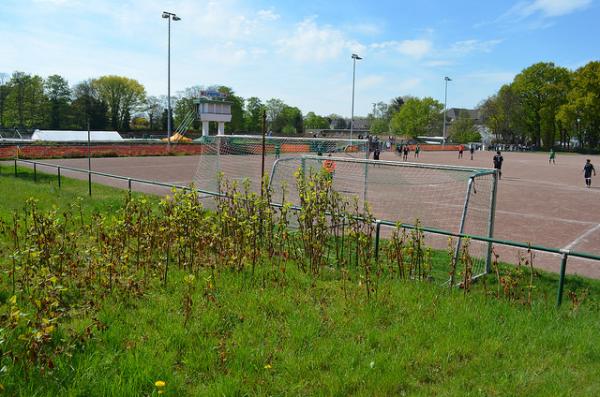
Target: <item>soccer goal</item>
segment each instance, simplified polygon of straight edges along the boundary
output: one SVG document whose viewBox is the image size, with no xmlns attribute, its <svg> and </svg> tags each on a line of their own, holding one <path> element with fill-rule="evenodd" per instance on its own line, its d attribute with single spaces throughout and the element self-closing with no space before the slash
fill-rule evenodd
<svg viewBox="0 0 600 397">
<path fill-rule="evenodd" d="M 227 180 L 241 182 L 248 179 L 253 191 L 260 192 L 262 165 L 262 137 L 249 135 L 218 135 L 214 136 L 202 137 L 194 142 L 202 145 L 201 153 L 194 179 L 197 188 L 205 191 L 218 192 L 218 176 L 222 175 Z M 280 137 L 265 137 L 265 172 L 267 176 L 277 160 L 289 158 L 297 158 L 304 155 L 326 156 L 331 154 L 337 157 L 352 158 L 368 158 L 368 140 L 362 139 L 328 138 Z"/>
<path fill-rule="evenodd" d="M 294 176 L 295 170 L 302 169 L 305 175 L 318 172 L 325 166 L 325 162 L 334 163 L 333 174 L 333 189 L 345 196 L 349 201 L 358 200 L 360 205 L 368 202 L 372 212 L 376 219 L 415 225 L 417 222 L 424 227 L 459 233 L 489 237 L 493 237 L 494 213 L 496 189 L 496 174 L 494 170 L 428 164 L 373 160 L 344 157 L 303 155 L 277 159 L 273 164 L 270 180 L 274 201 L 281 201 L 280 185 L 287 185 L 286 201 L 298 205 L 299 201 Z M 491 244 L 470 240 L 469 251 L 474 260 L 473 277 L 489 271 L 491 258 Z M 448 238 L 432 233 L 427 233 L 428 244 L 437 249 L 446 249 L 448 245 Z M 455 249 L 459 251 L 464 242 L 457 238 Z"/>
</svg>

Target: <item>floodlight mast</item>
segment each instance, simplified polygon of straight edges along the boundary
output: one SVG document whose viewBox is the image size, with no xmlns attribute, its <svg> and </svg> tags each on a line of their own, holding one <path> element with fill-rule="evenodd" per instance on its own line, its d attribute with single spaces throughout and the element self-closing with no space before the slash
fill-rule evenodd
<svg viewBox="0 0 600 397">
<path fill-rule="evenodd" d="M 445 84 L 445 96 L 444 103 L 443 124 L 443 142 L 445 145 L 447 140 L 446 131 L 446 126 L 447 98 L 447 92 L 448 82 L 453 80 L 450 78 L 446 76 L 445 78 L 444 76 Z"/>
<path fill-rule="evenodd" d="M 354 115 L 354 108 L 355 86 L 355 76 L 356 64 L 356 60 L 361 60 L 362 58 L 358 55 L 353 53 L 351 57 L 353 60 L 353 72 L 352 93 L 352 102 L 351 115 L 350 136 L 350 144 L 352 144 L 353 131 Z"/>
<path fill-rule="evenodd" d="M 167 94 L 168 99 L 167 130 L 167 142 L 169 149 L 171 142 L 171 133 L 172 127 L 171 123 L 172 115 L 171 103 L 170 90 L 170 42 L 171 20 L 178 21 L 182 19 L 175 14 L 170 12 L 163 11 L 161 18 L 168 19 L 168 96 Z"/>
</svg>

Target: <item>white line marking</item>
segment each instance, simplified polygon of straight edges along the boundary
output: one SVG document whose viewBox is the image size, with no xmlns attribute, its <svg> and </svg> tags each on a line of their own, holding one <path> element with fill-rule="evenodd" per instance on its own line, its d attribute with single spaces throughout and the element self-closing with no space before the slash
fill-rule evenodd
<svg viewBox="0 0 600 397">
<path fill-rule="evenodd" d="M 597 225 L 588 230 L 582 234 L 566 246 L 563 249 L 567 250 L 572 248 L 575 246 L 584 239 L 591 234 L 600 229 L 600 224 L 597 224 Z"/>
</svg>

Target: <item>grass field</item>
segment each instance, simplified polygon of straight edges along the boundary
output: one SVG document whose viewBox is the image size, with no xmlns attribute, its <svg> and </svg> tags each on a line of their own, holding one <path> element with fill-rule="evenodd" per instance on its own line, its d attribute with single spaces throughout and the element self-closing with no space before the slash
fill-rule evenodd
<svg viewBox="0 0 600 397">
<path fill-rule="evenodd" d="M 493 277 L 474 285 L 470 293 L 458 288 L 450 289 L 434 282 L 380 278 L 376 296 L 367 299 L 359 270 L 354 269 L 345 277 L 334 267 L 325 267 L 317 277 L 290 265 L 283 276 L 267 262 L 252 274 L 249 269 L 213 271 L 208 263 L 193 273 L 173 266 L 167 285 L 159 278 L 151 279 L 139 294 L 123 290 L 97 290 L 92 309 L 72 313 L 61 322 L 52 337 L 54 361 L 41 369 L 38 362 L 11 354 L 9 322 L 11 317 L 10 252 L 5 233 L 0 243 L 2 268 L 0 346 L 2 354 L 1 388 L 8 395 L 38 396 L 71 395 L 202 395 L 461 395 L 486 396 L 525 395 L 587 396 L 600 394 L 600 346 L 597 342 L 600 329 L 600 282 L 572 277 L 567 288 L 576 291 L 560 310 L 554 308 L 556 277 L 543 273 L 536 275 L 532 303 L 493 297 L 498 286 Z M 0 178 L 0 219 L 8 223 L 14 210 L 20 210 L 31 195 L 37 198 L 39 210 L 68 209 L 83 194 L 80 211 L 86 224 L 94 219 L 92 213 L 117 214 L 125 201 L 124 191 L 94 185 L 94 197 L 87 198 L 85 182 L 65 179 L 60 191 L 52 178 L 40 174 L 36 185 L 25 169 L 22 178 L 14 179 L 4 166 Z M 437 273 L 447 272 L 448 260 L 444 253 L 435 252 L 432 261 Z M 23 305 L 23 313 L 33 319 L 34 306 Z M 517 276 L 507 268 L 502 267 L 505 277 Z M 28 299 L 24 291 L 18 298 L 19 303 Z M 151 207 L 157 207 L 157 199 L 149 198 Z M 156 381 L 165 381 L 165 387 L 156 387 Z M 71 344 L 69 350 L 59 350 L 66 343 Z M 87 337 L 80 330 L 89 330 Z"/>
</svg>

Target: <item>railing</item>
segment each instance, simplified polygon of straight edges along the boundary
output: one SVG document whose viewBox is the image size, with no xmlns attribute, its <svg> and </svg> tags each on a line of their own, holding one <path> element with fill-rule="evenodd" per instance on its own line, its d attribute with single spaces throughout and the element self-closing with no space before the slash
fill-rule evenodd
<svg viewBox="0 0 600 397">
<path fill-rule="evenodd" d="M 460 233 L 434 228 L 401 223 L 385 220 L 375 219 L 373 223 L 376 231 L 375 240 L 375 258 L 379 257 L 381 227 L 400 227 L 406 229 L 418 229 L 424 232 L 432 234 L 493 244 L 554 254 L 561 256 L 561 262 L 557 292 L 556 306 L 560 306 L 562 302 L 568 257 L 600 261 L 600 256 L 590 253 L 565 249 L 554 248 L 526 243 L 483 236 Z M 226 194 L 179 185 L 117 175 L 84 169 L 64 166 L 30 160 L 14 159 L 14 176 L 18 176 L 17 163 L 33 164 L 34 181 L 37 181 L 37 167 L 42 166 L 57 169 L 58 186 L 61 187 L 61 170 L 83 173 L 88 175 L 88 192 L 91 197 L 92 191 L 91 175 L 95 175 L 127 181 L 129 194 L 132 190 L 132 182 L 153 186 L 165 187 L 189 191 L 193 190 L 201 194 L 201 198 L 214 197 L 229 198 Z M 277 203 L 270 203 L 271 207 L 280 208 L 284 205 Z M 291 210 L 298 211 L 302 208 L 298 206 L 291 206 Z"/>
</svg>

